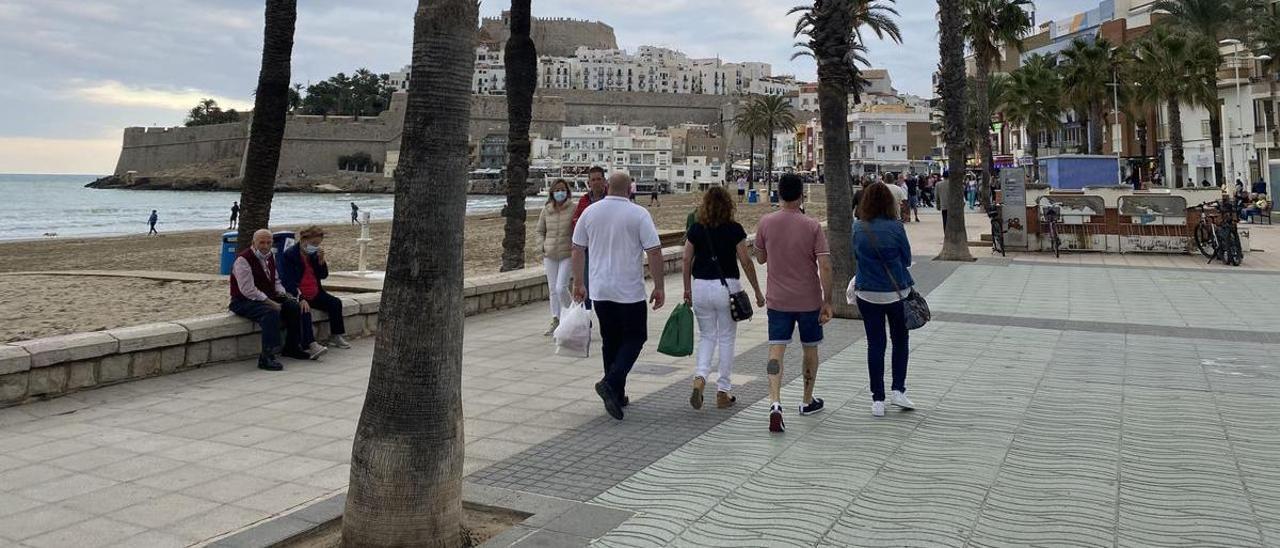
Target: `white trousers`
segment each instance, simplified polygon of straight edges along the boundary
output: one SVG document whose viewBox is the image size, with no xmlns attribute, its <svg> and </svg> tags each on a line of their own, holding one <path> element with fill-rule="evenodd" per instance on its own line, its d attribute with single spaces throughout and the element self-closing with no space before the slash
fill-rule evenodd
<svg viewBox="0 0 1280 548">
<path fill-rule="evenodd" d="M 544 258 L 544 266 L 549 288 L 550 311 L 553 318 L 559 318 L 562 307 L 568 306 L 570 299 L 569 283 L 571 275 L 572 259 L 568 257 L 563 259 L 556 259 Z"/>
<path fill-rule="evenodd" d="M 699 327 L 700 339 L 696 356 L 697 362 L 696 375 L 706 378 L 711 368 L 713 359 L 718 359 L 718 369 L 717 390 L 729 392 L 732 387 L 730 378 L 735 355 L 736 325 L 731 316 L 729 302 L 730 291 L 737 292 L 741 287 L 739 280 L 727 279 L 729 291 L 717 280 L 693 279 L 692 286 L 693 309 Z"/>
</svg>

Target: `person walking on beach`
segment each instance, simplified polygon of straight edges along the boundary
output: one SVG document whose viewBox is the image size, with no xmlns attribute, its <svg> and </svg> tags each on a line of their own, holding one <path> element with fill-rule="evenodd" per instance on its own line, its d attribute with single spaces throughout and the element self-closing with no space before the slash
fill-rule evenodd
<svg viewBox="0 0 1280 548">
<path fill-rule="evenodd" d="M 351 223 L 354 225 L 358 224 L 358 218 L 359 208 L 356 203 L 352 202 L 350 203 L 351 211 Z"/>
<path fill-rule="evenodd" d="M 588 192 L 581 197 L 574 211 L 570 227 L 571 235 L 578 221 L 589 206 L 603 200 L 607 194 L 604 168 L 597 166 L 592 166 L 588 171 Z M 590 257 L 589 250 L 584 250 L 584 260 L 587 264 L 586 270 L 588 276 L 590 271 Z M 588 310 L 592 310 L 592 303 L 589 295 L 583 306 Z M 589 294 L 590 284 L 590 279 L 581 279 Z"/>
<path fill-rule="evenodd" d="M 229 224 L 228 229 L 235 229 L 238 221 L 238 216 L 240 209 L 238 202 L 233 202 L 231 209 Z"/>
<path fill-rule="evenodd" d="M 655 206 L 660 207 L 659 194 L 659 185 L 655 181 L 651 188 L 650 196 L 650 200 L 649 207 Z"/>
<path fill-rule="evenodd" d="M 536 231 L 544 257 L 543 262 L 548 285 L 551 317 L 550 324 L 544 335 L 551 336 L 559 325 L 561 309 L 568 303 L 569 297 L 570 270 L 572 266 L 571 249 L 573 210 L 569 207 L 571 195 L 567 181 L 559 179 L 551 185 L 548 199 L 540 214 Z"/>
<path fill-rule="evenodd" d="M 856 260 L 855 285 L 856 303 L 863 321 L 868 345 L 868 368 L 872 398 L 872 416 L 883 417 L 885 408 L 884 365 L 888 339 L 892 339 L 892 382 L 889 402 L 903 409 L 912 409 L 915 405 L 907 398 L 905 385 L 909 348 L 909 332 L 906 326 L 904 297 L 910 293 L 914 282 L 908 269 L 912 261 L 910 244 L 903 226 L 893 220 L 895 209 L 892 196 L 883 185 L 873 185 L 867 192 L 857 211 L 852 233 L 852 244 Z M 889 329 L 886 337 L 886 321 Z"/>
<path fill-rule="evenodd" d="M 319 358 L 319 354 L 309 354 L 301 349 L 312 341 L 303 339 L 302 322 L 311 322 L 310 312 L 303 312 L 297 299 L 286 292 L 277 275 L 277 266 L 272 247 L 272 233 L 264 228 L 254 232 L 251 246 L 238 254 L 233 266 L 229 284 L 231 296 L 229 310 L 260 325 L 262 344 L 258 364 L 259 368 L 271 371 L 279 371 L 284 368 L 274 357 L 279 354 L 292 358 L 306 360 Z M 279 335 L 282 322 L 287 333 L 282 347 Z"/>
<path fill-rule="evenodd" d="M 320 227 L 312 225 L 300 230 L 298 243 L 286 249 L 282 254 L 280 268 L 282 285 L 288 294 L 296 298 L 303 313 L 309 313 L 311 309 L 319 309 L 327 314 L 330 325 L 329 346 L 344 349 L 350 348 L 350 344 L 344 339 L 345 330 L 342 301 L 323 290 L 322 280 L 328 277 L 329 271 L 322 243 L 326 234 Z M 308 322 L 302 322 L 303 339 L 313 340 L 306 350 L 317 356 L 328 349 L 314 341 L 313 325 Z"/>
<path fill-rule="evenodd" d="M 158 221 L 158 215 L 157 210 L 152 210 L 152 211 L 148 219 L 149 229 L 148 235 L 159 235 L 156 229 L 156 225 Z"/>
<path fill-rule="evenodd" d="M 761 218 L 757 228 L 755 247 L 757 262 L 769 266 L 766 293 L 768 326 L 769 354 L 766 370 L 769 380 L 771 402 L 769 429 L 772 433 L 785 431 L 780 394 L 783 370 L 783 356 L 797 327 L 803 350 L 804 395 L 798 414 L 807 415 L 820 411 L 824 406 L 823 399 L 812 397 L 819 362 L 817 348 L 823 340 L 823 326 L 832 316 L 832 270 L 828 242 L 820 224 L 800 211 L 804 198 L 802 181 L 793 174 L 786 174 L 778 182 L 778 192 L 783 203 L 782 208 Z"/>
<path fill-rule="evenodd" d="M 695 409 L 701 409 L 707 376 L 714 359 L 718 364 L 716 404 L 719 409 L 733 406 L 737 398 L 732 395 L 731 373 L 733 364 L 737 324 L 732 317 L 730 309 L 730 295 L 741 291 L 739 264 L 753 288 L 758 306 L 764 306 L 764 299 L 747 246 L 745 229 L 734 219 L 735 205 L 727 190 L 721 186 L 713 186 L 705 193 L 697 214 L 697 221 L 688 229 L 683 258 L 684 302 L 692 306 L 701 336 L 697 349 L 696 368 L 690 404 Z"/>
<path fill-rule="evenodd" d="M 589 276 L 591 280 L 590 295 L 600 324 L 604 378 L 595 385 L 596 394 L 600 396 L 609 415 L 618 420 L 624 419 L 622 409 L 627 403 L 626 380 L 647 339 L 647 318 L 644 273 L 641 259 L 647 255 L 649 271 L 655 285 L 649 298 L 654 310 L 662 308 L 665 299 L 662 249 L 656 228 L 647 210 L 627 200 L 632 179 L 624 172 L 615 172 L 608 178 L 608 196 L 585 210 L 573 231 L 574 300 L 580 303 L 589 297 L 582 281 L 585 275 L 587 248 L 592 256 Z"/>
<path fill-rule="evenodd" d="M 745 176 L 740 175 L 736 181 L 737 189 L 738 202 L 741 203 L 745 201 L 747 182 L 747 180 Z"/>
</svg>

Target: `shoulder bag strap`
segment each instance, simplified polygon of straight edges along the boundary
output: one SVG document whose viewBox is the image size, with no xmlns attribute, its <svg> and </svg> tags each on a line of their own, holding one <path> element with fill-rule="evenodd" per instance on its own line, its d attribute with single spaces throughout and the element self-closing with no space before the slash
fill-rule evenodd
<svg viewBox="0 0 1280 548">
<path fill-rule="evenodd" d="M 701 226 L 704 230 L 705 240 L 710 250 L 710 254 L 711 260 L 715 267 L 720 280 L 723 286 L 727 289 L 729 288 L 721 266 L 718 261 L 718 253 L 714 246 L 713 240 L 711 239 L 710 230 L 707 226 L 695 222 L 695 226 Z"/>
<path fill-rule="evenodd" d="M 872 230 L 870 222 L 861 221 L 864 225 L 864 232 L 867 236 L 873 249 L 890 279 L 895 291 L 901 299 L 907 298 L 902 295 L 902 291 L 900 287 L 879 250 L 874 236 Z"/>
</svg>

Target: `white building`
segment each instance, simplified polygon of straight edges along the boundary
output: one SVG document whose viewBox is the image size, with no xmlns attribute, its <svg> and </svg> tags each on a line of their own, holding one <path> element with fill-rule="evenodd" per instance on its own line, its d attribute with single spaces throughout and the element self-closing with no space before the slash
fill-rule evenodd
<svg viewBox="0 0 1280 548">
<path fill-rule="evenodd" d="M 908 107 L 904 105 L 874 105 L 850 113 L 848 119 L 850 135 L 850 159 L 853 163 L 872 168 L 876 171 L 905 171 L 911 167 L 911 159 L 908 153 L 908 122 L 929 123 L 930 115 L 928 108 Z"/>
<path fill-rule="evenodd" d="M 493 50 L 483 47 L 477 47 L 475 53 L 475 69 L 473 75 L 472 92 L 478 94 L 505 95 L 505 72 L 504 55 L 501 50 Z"/>
<path fill-rule="evenodd" d="M 652 184 L 670 182 L 670 174 L 672 147 L 671 137 L 660 133 L 653 127 L 629 127 L 623 126 L 613 140 L 613 170 L 627 172 L 640 188 L 647 188 Z"/>
<path fill-rule="evenodd" d="M 687 192 L 705 190 L 712 185 L 723 184 L 724 180 L 723 173 L 724 166 L 717 160 L 710 159 L 705 156 L 688 156 L 672 164 L 670 180 L 673 192 Z"/>
<path fill-rule="evenodd" d="M 599 125 L 565 126 L 562 130 L 561 163 L 564 177 L 571 182 L 585 184 L 587 180 L 587 170 L 595 165 L 611 171 L 613 167 L 613 140 L 619 133 L 621 127 L 617 125 L 601 124 Z"/>
</svg>

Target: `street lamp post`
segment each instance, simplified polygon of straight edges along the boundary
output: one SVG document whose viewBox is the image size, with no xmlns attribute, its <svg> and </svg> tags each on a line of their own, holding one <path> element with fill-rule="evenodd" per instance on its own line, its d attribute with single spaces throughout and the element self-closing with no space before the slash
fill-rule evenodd
<svg viewBox="0 0 1280 548">
<path fill-rule="evenodd" d="M 1241 87 L 1240 66 L 1244 61 L 1266 61 L 1271 60 L 1271 55 L 1247 56 L 1242 55 L 1241 49 L 1242 41 L 1229 38 L 1218 42 L 1222 45 L 1234 46 L 1233 61 L 1236 85 L 1237 119 L 1237 132 L 1241 142 L 1241 164 L 1235 164 L 1234 154 L 1232 154 L 1232 162 L 1238 180 L 1241 176 L 1239 165 L 1244 165 L 1247 170 L 1248 162 L 1248 144 L 1245 140 L 1243 110 L 1242 106 L 1243 100 Z M 1269 150 L 1265 153 L 1258 156 L 1260 173 L 1265 181 L 1267 168 L 1264 157 L 1269 159 Z M 1268 127 L 1265 105 L 1261 113 L 1263 121 L 1264 141 L 1263 150 L 1267 149 L 1266 143 Z"/>
<path fill-rule="evenodd" d="M 1117 72 L 1113 70 L 1113 82 L 1108 84 L 1113 89 L 1113 116 L 1112 143 L 1117 161 L 1117 176 L 1118 186 L 1124 185 L 1123 172 L 1123 162 L 1120 142 L 1123 134 L 1123 130 L 1120 126 L 1118 102 L 1118 93 L 1119 85 Z M 1117 127 L 1120 131 L 1121 137 L 1117 137 Z"/>
</svg>

